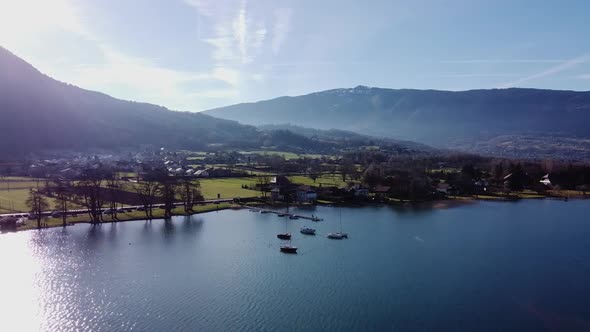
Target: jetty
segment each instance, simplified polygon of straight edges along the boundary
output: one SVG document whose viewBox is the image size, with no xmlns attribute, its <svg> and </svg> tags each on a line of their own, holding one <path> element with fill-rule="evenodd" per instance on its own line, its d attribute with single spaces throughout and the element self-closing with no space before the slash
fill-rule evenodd
<svg viewBox="0 0 590 332">
<path fill-rule="evenodd" d="M 289 213 L 283 211 L 279 211 L 257 207 L 245 205 L 242 205 L 242 207 L 254 212 L 259 211 L 259 213 L 270 213 L 283 216 L 286 218 L 293 219 L 304 219 L 314 221 L 323 221 L 323 219 L 313 215 L 308 215 Z"/>
</svg>

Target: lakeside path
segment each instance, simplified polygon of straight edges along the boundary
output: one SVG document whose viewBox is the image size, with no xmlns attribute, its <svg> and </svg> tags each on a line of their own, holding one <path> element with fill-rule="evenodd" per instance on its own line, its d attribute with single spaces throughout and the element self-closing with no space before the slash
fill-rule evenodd
<svg viewBox="0 0 590 332">
<path fill-rule="evenodd" d="M 195 206 L 192 212 L 187 213 L 181 208 L 175 208 L 173 211 L 173 216 L 187 216 L 210 212 L 218 211 L 233 208 L 241 208 L 241 206 L 225 202 L 224 203 L 203 205 Z M 117 218 L 113 218 L 110 216 L 104 216 L 104 221 L 100 224 L 114 223 L 141 220 L 147 220 L 144 211 L 134 211 L 132 212 L 123 212 L 117 214 Z M 63 227 L 62 220 L 61 218 L 52 218 L 50 217 L 45 220 L 45 223 L 42 228 L 46 228 Z M 71 217 L 67 218 L 67 226 L 83 223 L 90 223 L 88 216 L 84 215 L 85 216 Z M 14 232 L 37 229 L 36 220 L 27 220 L 26 224 L 17 228 L 16 230 L 4 231 L 7 232 Z M 157 219 L 164 219 L 164 210 L 156 208 L 153 211 L 153 215 L 152 220 Z"/>
</svg>

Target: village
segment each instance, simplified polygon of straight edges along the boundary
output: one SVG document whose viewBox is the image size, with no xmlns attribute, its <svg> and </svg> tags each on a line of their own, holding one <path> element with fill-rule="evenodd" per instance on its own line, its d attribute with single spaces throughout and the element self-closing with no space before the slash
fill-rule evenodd
<svg viewBox="0 0 590 332">
<path fill-rule="evenodd" d="M 117 154 L 57 155 L 51 158 L 0 164 L 0 223 L 3 229 L 34 228 L 36 219 L 38 227 L 84 221 L 99 222 L 171 216 L 231 207 L 244 202 L 273 205 L 330 204 L 383 204 L 409 206 L 444 200 L 516 200 L 526 198 L 557 198 L 562 199 L 586 197 L 590 175 L 587 166 L 581 165 L 509 160 L 494 160 L 472 155 L 441 156 L 410 160 L 371 150 L 348 152 L 337 155 L 308 155 L 282 151 L 244 151 L 198 152 L 171 150 L 160 148 L 139 152 L 125 152 Z M 30 202 L 35 197 L 44 202 L 42 210 Z M 86 193 L 92 187 L 96 188 L 95 194 Z M 39 221 L 41 215 L 50 221 Z M 195 211 L 193 205 L 202 206 Z"/>
</svg>

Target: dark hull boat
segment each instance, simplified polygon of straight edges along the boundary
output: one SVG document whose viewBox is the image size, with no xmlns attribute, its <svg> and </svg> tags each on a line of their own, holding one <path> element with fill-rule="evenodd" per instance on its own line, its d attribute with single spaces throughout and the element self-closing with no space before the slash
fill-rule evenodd
<svg viewBox="0 0 590 332">
<path fill-rule="evenodd" d="M 280 251 L 284 253 L 296 254 L 298 248 L 294 246 L 290 245 L 283 245 L 280 247 Z"/>
<path fill-rule="evenodd" d="M 279 234 L 278 233 L 277 238 L 284 240 L 290 240 L 291 238 L 291 234 L 287 233 L 281 233 L 283 234 Z"/>
</svg>

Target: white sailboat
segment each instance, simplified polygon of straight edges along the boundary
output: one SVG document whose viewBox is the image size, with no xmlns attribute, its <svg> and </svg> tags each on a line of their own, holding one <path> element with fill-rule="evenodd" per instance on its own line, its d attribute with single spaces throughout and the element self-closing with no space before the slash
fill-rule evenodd
<svg viewBox="0 0 590 332">
<path fill-rule="evenodd" d="M 342 232 L 342 218 L 341 207 L 339 211 L 339 215 L 340 231 L 338 232 L 332 233 L 328 233 L 327 237 L 331 239 L 335 239 L 340 240 L 346 238 L 348 238 L 348 233 L 346 233 Z"/>
</svg>

